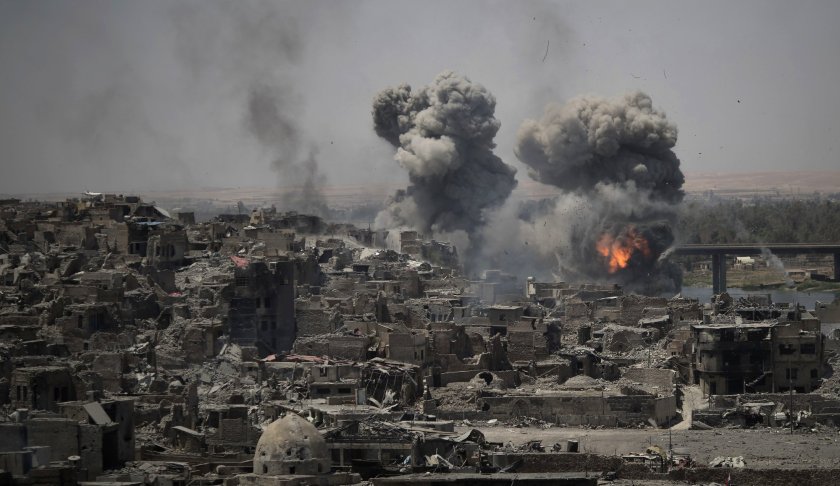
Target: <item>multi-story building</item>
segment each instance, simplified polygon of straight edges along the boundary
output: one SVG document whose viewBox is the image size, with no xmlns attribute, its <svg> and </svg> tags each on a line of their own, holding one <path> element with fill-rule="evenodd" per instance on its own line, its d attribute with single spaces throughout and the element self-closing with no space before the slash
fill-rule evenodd
<svg viewBox="0 0 840 486">
<path fill-rule="evenodd" d="M 783 392 L 793 389 L 801 393 L 809 392 L 820 386 L 822 376 L 823 344 L 819 321 L 811 314 L 797 309 L 789 318 L 781 321 L 776 319 L 753 322 L 745 321 L 740 317 L 729 323 L 696 324 L 691 326 L 694 343 L 693 356 L 694 381 L 700 384 L 704 395 L 719 395 L 755 392 Z"/>
<path fill-rule="evenodd" d="M 295 280 L 294 263 L 290 261 L 275 261 L 269 262 L 257 261 L 235 269 L 234 280 L 234 294 L 230 302 L 228 317 L 231 341 L 241 346 L 256 347 L 261 356 L 291 350 L 296 336 L 295 309 Z"/>
</svg>

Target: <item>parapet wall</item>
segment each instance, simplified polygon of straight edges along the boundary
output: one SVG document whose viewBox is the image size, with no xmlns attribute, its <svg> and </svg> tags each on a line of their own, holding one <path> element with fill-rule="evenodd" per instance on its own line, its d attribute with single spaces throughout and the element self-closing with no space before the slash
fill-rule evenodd
<svg viewBox="0 0 840 486">
<path fill-rule="evenodd" d="M 619 396 L 576 396 L 572 395 L 554 396 L 499 396 L 481 397 L 477 404 L 480 409 L 486 411 L 490 417 L 503 418 L 522 416 L 536 417 L 546 421 L 569 425 L 598 425 L 619 427 L 647 423 L 652 419 L 659 425 L 667 423 L 676 414 L 676 404 L 674 396 L 657 398 L 649 395 Z"/>
<path fill-rule="evenodd" d="M 517 473 L 566 472 L 595 471 L 616 471 L 622 466 L 622 459 L 618 457 L 581 453 L 570 453 L 566 452 L 556 453 L 514 453 L 506 452 L 493 454 L 491 458 L 493 464 L 497 466 L 504 466 L 515 462 L 521 459 L 523 463 L 516 469 Z"/>
</svg>

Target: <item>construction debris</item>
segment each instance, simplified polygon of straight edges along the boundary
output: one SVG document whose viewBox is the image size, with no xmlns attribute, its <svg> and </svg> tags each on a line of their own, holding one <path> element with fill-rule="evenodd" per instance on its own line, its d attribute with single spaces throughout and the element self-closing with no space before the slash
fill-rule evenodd
<svg viewBox="0 0 840 486">
<path fill-rule="evenodd" d="M 706 308 L 689 299 L 636 296 L 611 285 L 524 281 L 492 269 L 478 279 L 465 276 L 453 248 L 412 231 L 395 232 L 400 249 L 383 248 L 388 234 L 329 224 L 317 217 L 261 209 L 252 214 L 221 215 L 204 223 L 182 222 L 134 196 L 94 195 L 61 203 L 3 202 L 0 206 L 0 334 L 0 398 L 5 408 L 1 434 L 8 439 L 0 460 L 15 484 L 76 484 L 83 482 L 254 484 L 260 477 L 306 476 L 339 485 L 392 475 L 608 471 L 621 475 L 621 464 L 640 463 L 650 474 L 699 467 L 688 455 L 649 442 L 601 456 L 588 452 L 588 433 L 650 431 L 684 422 L 685 428 L 711 434 L 726 427 L 796 429 L 802 434 L 821 434 L 840 422 L 830 375 L 821 390 L 822 361 L 836 362 L 834 342 L 819 333 L 819 320 L 801 307 L 718 299 Z M 744 456 L 720 456 L 708 466 L 746 469 Z"/>
</svg>

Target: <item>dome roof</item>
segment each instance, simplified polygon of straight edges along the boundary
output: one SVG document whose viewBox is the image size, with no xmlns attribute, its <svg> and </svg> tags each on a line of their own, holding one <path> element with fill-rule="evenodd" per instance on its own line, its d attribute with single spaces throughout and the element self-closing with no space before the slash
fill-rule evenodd
<svg viewBox="0 0 840 486">
<path fill-rule="evenodd" d="M 329 472 L 330 468 L 329 450 L 325 441 L 315 426 L 305 419 L 294 413 L 288 413 L 286 416 L 271 423 L 263 432 L 257 444 L 254 459 L 254 473 L 272 475 L 295 474 L 323 474 Z"/>
</svg>

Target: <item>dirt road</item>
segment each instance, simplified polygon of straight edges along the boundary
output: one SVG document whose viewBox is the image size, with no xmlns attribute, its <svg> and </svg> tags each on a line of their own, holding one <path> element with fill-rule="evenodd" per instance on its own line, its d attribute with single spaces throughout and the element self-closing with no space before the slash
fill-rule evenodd
<svg viewBox="0 0 840 486">
<path fill-rule="evenodd" d="M 696 461 L 706 463 L 717 456 L 743 456 L 748 468 L 817 468 L 836 467 L 840 451 L 840 433 L 835 429 L 823 429 L 817 433 L 798 431 L 793 435 L 786 429 L 760 428 L 755 429 L 671 430 L 672 447 L 687 450 Z M 669 444 L 669 430 L 662 429 L 593 429 L 558 427 L 543 429 L 538 427 L 518 428 L 501 426 L 479 427 L 489 441 L 504 443 L 510 441 L 517 445 L 537 438 L 548 448 L 557 441 L 565 447 L 567 439 L 580 440 L 580 452 L 591 452 L 607 455 L 617 455 L 642 451 L 650 444 L 655 444 L 667 449 Z M 456 427 L 456 431 L 467 431 L 466 427 Z"/>
<path fill-rule="evenodd" d="M 692 421 L 692 410 L 701 410 L 708 407 L 708 402 L 704 399 L 699 386 L 694 385 L 683 387 L 684 396 L 683 397 L 682 421 L 671 428 L 672 431 L 681 430 L 686 430 L 690 429 Z"/>
</svg>

